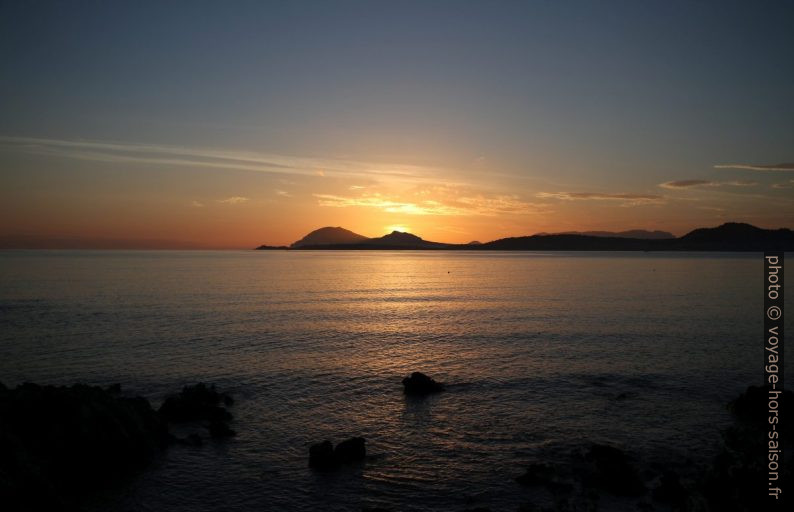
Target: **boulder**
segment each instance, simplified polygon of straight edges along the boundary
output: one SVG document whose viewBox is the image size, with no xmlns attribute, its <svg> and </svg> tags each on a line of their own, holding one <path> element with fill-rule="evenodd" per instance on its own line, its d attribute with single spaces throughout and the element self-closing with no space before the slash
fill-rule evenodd
<svg viewBox="0 0 794 512">
<path fill-rule="evenodd" d="M 168 396 L 160 407 L 159 412 L 164 419 L 173 423 L 178 423 L 202 420 L 216 420 L 226 421 L 231 419 L 231 415 L 220 403 L 231 403 L 233 399 L 224 393 L 219 393 L 213 385 L 207 386 L 203 383 L 199 383 L 193 386 L 185 386 L 179 394 Z"/>
<path fill-rule="evenodd" d="M 27 383 L 12 389 L 0 388 L 0 497 L 4 510 L 68 509 L 74 506 L 81 496 L 101 488 L 144 466 L 168 444 L 169 436 L 166 425 L 145 398 L 129 398 L 101 388 L 78 384 L 70 387 L 41 386 Z"/>
<path fill-rule="evenodd" d="M 225 421 L 218 419 L 210 420 L 208 428 L 210 436 L 215 439 L 230 437 L 236 436 L 236 432 L 227 425 Z"/>
<path fill-rule="evenodd" d="M 333 444 L 328 440 L 312 445 L 309 450 L 309 466 L 315 469 L 322 470 L 327 470 L 334 469 L 338 464 L 337 460 L 334 454 Z"/>
<path fill-rule="evenodd" d="M 436 381 L 432 378 L 420 372 L 413 372 L 410 376 L 403 379 L 404 393 L 408 395 L 418 395 L 420 396 L 443 391 L 445 388 L 443 384 Z"/>
<path fill-rule="evenodd" d="M 687 500 L 687 491 L 680 482 L 679 475 L 672 471 L 665 471 L 660 480 L 660 485 L 652 491 L 652 496 L 655 501 L 672 504 L 676 506 L 681 506 Z"/>
<path fill-rule="evenodd" d="M 366 456 L 365 438 L 361 437 L 355 437 L 341 442 L 334 448 L 333 444 L 328 440 L 310 446 L 309 453 L 309 466 L 318 470 L 324 471 L 336 469 L 339 465 L 363 460 Z"/>
<path fill-rule="evenodd" d="M 609 445 L 593 444 L 587 452 L 584 459 L 591 464 L 586 478 L 588 482 L 613 494 L 623 496 L 639 496 L 645 493 L 645 486 L 638 473 L 622 450 Z"/>
<path fill-rule="evenodd" d="M 516 477 L 516 481 L 520 484 L 529 486 L 542 485 L 547 484 L 554 481 L 556 472 L 552 467 L 546 464 L 534 463 L 527 467 L 524 474 Z"/>
<path fill-rule="evenodd" d="M 365 439 L 362 437 L 355 437 L 341 442 L 334 448 L 334 455 L 339 462 L 343 463 L 359 461 L 364 459 L 366 455 Z"/>
</svg>

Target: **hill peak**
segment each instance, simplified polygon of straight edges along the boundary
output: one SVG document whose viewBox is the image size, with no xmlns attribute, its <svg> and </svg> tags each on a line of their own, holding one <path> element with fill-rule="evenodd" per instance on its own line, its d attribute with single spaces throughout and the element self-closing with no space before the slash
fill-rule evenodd
<svg viewBox="0 0 794 512">
<path fill-rule="evenodd" d="M 368 238 L 348 230 L 341 227 L 329 227 L 331 226 L 317 229 L 309 233 L 301 239 L 293 243 L 290 247 L 297 248 L 307 246 L 314 246 L 358 243 L 368 239 Z"/>
</svg>

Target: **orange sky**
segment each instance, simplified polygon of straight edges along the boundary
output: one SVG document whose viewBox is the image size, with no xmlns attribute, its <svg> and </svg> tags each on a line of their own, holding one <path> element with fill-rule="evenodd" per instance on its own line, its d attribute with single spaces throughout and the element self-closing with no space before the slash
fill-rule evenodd
<svg viewBox="0 0 794 512">
<path fill-rule="evenodd" d="M 369 237 L 380 236 L 393 230 L 407 230 L 429 240 L 461 243 L 546 232 L 585 230 L 662 229 L 680 235 L 696 227 L 717 225 L 728 220 L 746 221 L 764 227 L 779 227 L 790 223 L 792 210 L 791 183 L 779 170 L 766 173 L 740 169 L 710 169 L 711 182 L 659 182 L 619 189 L 567 184 L 540 177 L 549 174 L 541 161 L 530 176 L 510 172 L 509 164 L 482 157 L 466 162 L 399 163 L 335 158 L 293 157 L 248 151 L 61 140 L 0 138 L 0 153 L 8 165 L 26 171 L 3 176 L 4 201 L 0 207 L 0 231 L 6 240 L 59 240 L 53 246 L 68 246 L 64 239 L 82 240 L 80 245 L 110 247 L 247 248 L 261 244 L 278 245 L 293 243 L 311 230 L 324 226 L 341 226 Z M 771 200 L 777 201 L 778 209 L 768 208 Z"/>
<path fill-rule="evenodd" d="M 767 228 L 794 227 L 794 118 L 791 88 L 794 77 L 792 4 L 738 2 L 719 8 L 696 2 L 622 2 L 618 7 L 596 2 L 253 2 L 231 7 L 222 2 L 191 5 L 189 17 L 179 2 L 12 2 L 0 8 L 0 246 L 245 248 L 292 243 L 320 226 L 340 226 L 373 238 L 400 227 L 432 241 L 464 242 L 560 231 L 658 229 L 681 235 L 694 228 L 736 221 Z"/>
</svg>

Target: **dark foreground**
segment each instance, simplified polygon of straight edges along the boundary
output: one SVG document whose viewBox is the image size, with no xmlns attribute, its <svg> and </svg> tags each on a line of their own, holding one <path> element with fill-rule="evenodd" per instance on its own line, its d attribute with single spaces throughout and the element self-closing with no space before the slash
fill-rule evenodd
<svg viewBox="0 0 794 512">
<path fill-rule="evenodd" d="M 121 488 L 125 482 L 176 443 L 199 447 L 209 440 L 218 441 L 236 434 L 230 427 L 232 398 L 205 384 L 184 387 L 180 393 L 169 396 L 156 411 L 145 398 L 124 396 L 117 385 L 106 389 L 78 384 L 68 387 L 41 386 L 27 383 L 10 390 L 0 383 L 0 498 L 6 510 L 80 510 L 87 497 L 105 488 Z M 545 488 L 553 497 L 553 508 L 540 508 L 528 503 L 520 511 L 597 511 L 601 500 L 616 496 L 629 499 L 633 510 L 726 511 L 763 511 L 768 499 L 762 490 L 766 477 L 766 391 L 753 386 L 728 405 L 735 423 L 723 432 L 718 453 L 710 465 L 693 474 L 682 475 L 673 469 L 646 465 L 641 456 L 607 444 L 587 443 L 569 453 L 561 453 L 553 462 L 533 464 L 504 478 L 515 479 L 515 485 Z M 363 437 L 342 442 L 324 462 L 321 451 L 330 447 L 328 440 L 312 447 L 306 459 L 317 471 L 347 471 L 349 463 L 363 464 L 365 453 Z M 419 373 L 404 380 L 406 394 L 421 396 L 445 391 L 443 385 Z M 793 433 L 791 412 L 780 420 L 786 439 Z M 188 435 L 179 438 L 170 432 L 175 424 L 188 425 Z M 788 453 L 781 481 L 790 481 L 792 462 Z M 786 402 L 791 403 L 792 392 L 786 391 Z"/>
</svg>

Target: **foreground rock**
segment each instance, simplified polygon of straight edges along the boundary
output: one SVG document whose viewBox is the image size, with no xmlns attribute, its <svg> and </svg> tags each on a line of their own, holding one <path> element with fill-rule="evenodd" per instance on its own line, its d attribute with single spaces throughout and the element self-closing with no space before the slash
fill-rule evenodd
<svg viewBox="0 0 794 512">
<path fill-rule="evenodd" d="M 233 399 L 228 394 L 218 392 L 213 384 L 208 386 L 202 382 L 192 386 L 185 386 L 179 394 L 169 396 L 165 399 L 158 412 L 166 420 L 172 423 L 180 423 L 204 421 L 208 422 L 207 427 L 211 438 L 219 438 L 230 437 L 237 434 L 227 424 L 233 417 L 224 406 L 233 405 Z"/>
<path fill-rule="evenodd" d="M 444 391 L 445 387 L 443 384 L 436 381 L 432 378 L 420 372 L 413 372 L 410 376 L 403 379 L 404 393 L 407 395 L 421 396 L 433 393 Z"/>
<path fill-rule="evenodd" d="M 637 470 L 630 462 L 626 454 L 621 450 L 613 446 L 598 444 L 593 444 L 585 455 L 585 459 L 590 465 L 585 476 L 587 482 L 601 488 L 613 494 L 621 496 L 639 496 L 645 493 L 646 489 Z"/>
<path fill-rule="evenodd" d="M 600 497 L 607 493 L 622 500 L 626 510 L 660 510 L 696 512 L 731 511 L 752 512 L 769 509 L 770 498 L 762 489 L 766 486 L 773 488 L 768 482 L 770 467 L 766 454 L 780 446 L 769 435 L 769 419 L 778 408 L 780 416 L 775 424 L 780 438 L 794 438 L 794 408 L 780 409 L 780 402 L 787 404 L 794 403 L 794 395 L 789 391 L 770 394 L 769 389 L 752 386 L 727 405 L 734 417 L 734 423 L 723 431 L 714 460 L 700 464 L 672 460 L 663 465 L 658 462 L 650 463 L 634 459 L 617 447 L 603 444 L 593 444 L 573 450 L 570 457 L 550 463 L 535 463 L 527 467 L 525 473 L 515 478 L 518 484 L 544 487 L 552 494 L 559 510 L 597 510 Z M 794 452 L 787 450 L 780 455 L 786 459 L 779 467 L 778 481 L 784 483 L 794 478 Z M 778 400 L 771 413 L 769 399 Z"/>
<path fill-rule="evenodd" d="M 712 510 L 765 510 L 770 500 L 766 493 L 759 491 L 759 483 L 772 488 L 773 484 L 767 481 L 769 470 L 768 450 L 779 448 L 778 439 L 791 439 L 794 434 L 794 411 L 791 406 L 794 401 L 794 393 L 787 389 L 784 393 L 776 393 L 778 402 L 784 402 L 775 430 L 780 434 L 777 439 L 769 439 L 769 391 L 763 387 L 749 386 L 745 392 L 727 406 L 737 421 L 722 434 L 723 444 L 712 465 L 698 484 L 699 490 L 704 495 Z M 784 450 L 782 456 L 785 460 L 779 465 L 778 482 L 791 482 L 794 477 L 794 458 L 791 450 Z"/>
<path fill-rule="evenodd" d="M 362 437 L 355 437 L 341 442 L 334 448 L 333 444 L 328 440 L 310 446 L 309 453 L 309 466 L 315 469 L 323 471 L 329 471 L 338 468 L 341 464 L 357 462 L 365 459 L 366 455 L 365 439 Z"/>
<path fill-rule="evenodd" d="M 79 497 L 87 492 L 101 488 L 131 472 L 142 467 L 167 445 L 169 438 L 166 424 L 145 398 L 120 397 L 117 388 L 110 390 L 79 384 L 69 387 L 40 386 L 33 384 L 24 384 L 9 390 L 0 384 L 0 497 L 4 510 L 68 510 L 77 508 Z"/>
</svg>

